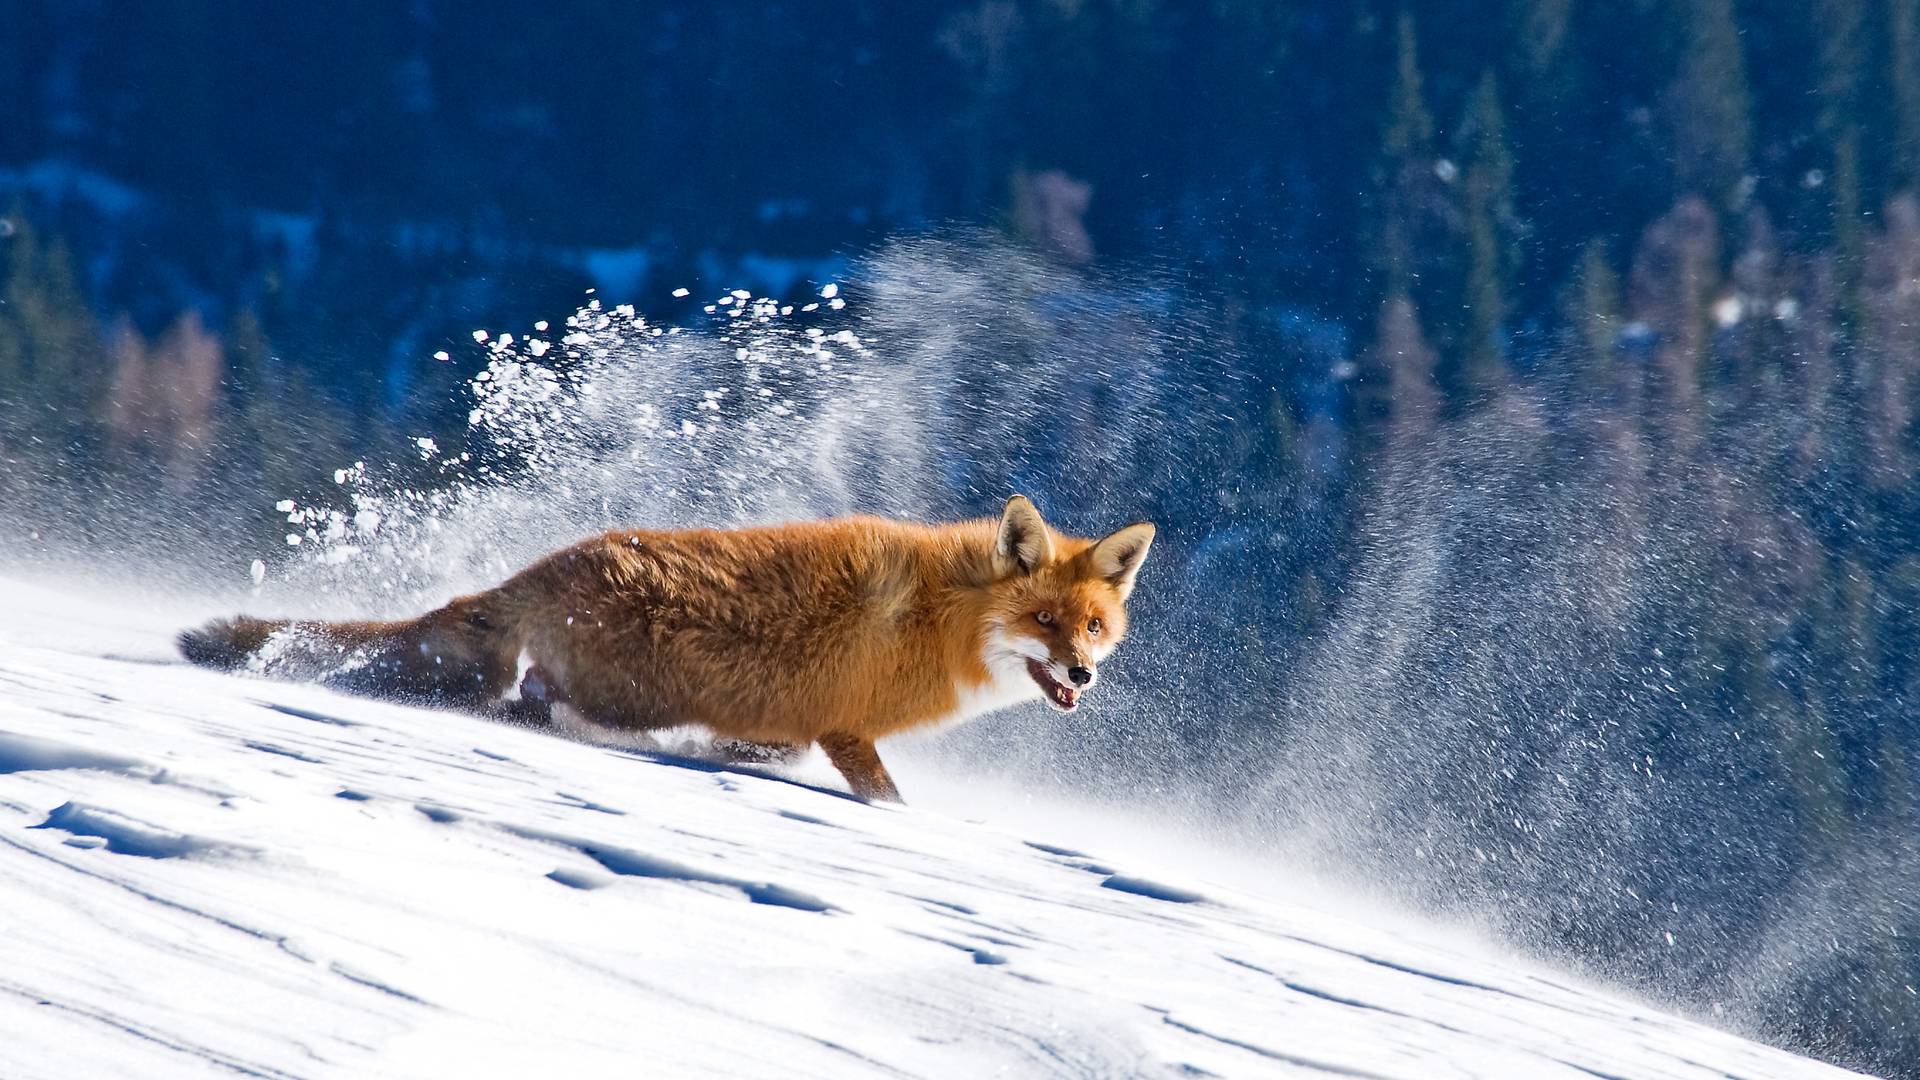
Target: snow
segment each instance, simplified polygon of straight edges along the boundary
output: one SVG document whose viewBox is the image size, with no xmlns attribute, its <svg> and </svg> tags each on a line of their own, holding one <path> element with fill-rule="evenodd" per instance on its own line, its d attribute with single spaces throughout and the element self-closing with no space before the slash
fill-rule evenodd
<svg viewBox="0 0 1920 1080">
<path fill-rule="evenodd" d="M 171 660 L 169 632 L 230 605 L 105 595 L 0 579 L 0 1026 L 0 1075 L 20 1080 L 80 1076 L 763 1076 L 768 1077 L 1221 1076 L 1790 1078 L 1846 1075 L 1514 960 L 1482 944 L 1288 884 L 1285 876 L 1158 826 L 957 775 L 922 744 L 887 752 L 912 807 L 870 806 L 849 798 L 817 757 L 782 775 L 574 741 L 451 714 L 344 697 L 317 688 L 209 673 Z"/>
</svg>

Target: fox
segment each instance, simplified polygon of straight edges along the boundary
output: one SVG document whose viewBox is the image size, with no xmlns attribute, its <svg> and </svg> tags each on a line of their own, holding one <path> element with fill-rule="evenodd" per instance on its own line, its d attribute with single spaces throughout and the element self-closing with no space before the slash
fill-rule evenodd
<svg viewBox="0 0 1920 1080">
<path fill-rule="evenodd" d="M 912 729 L 949 724 L 1036 699 L 1063 713 L 1073 713 L 1128 630 L 1126 605 L 1157 532 L 1151 521 L 1128 524 L 1097 540 L 1056 532 L 1026 496 L 1014 495 L 998 517 L 934 524 L 861 516 L 731 529 L 612 530 L 546 556 L 492 589 L 460 597 L 412 620 L 331 622 L 231 617 L 180 633 L 177 644 L 185 659 L 204 666 L 318 680 L 352 692 L 544 725 L 565 719 L 617 731 L 648 732 L 689 725 L 706 729 L 720 746 L 748 761 L 791 760 L 817 744 L 856 797 L 872 802 L 901 802 L 900 793 L 876 750 L 877 740 Z"/>
</svg>

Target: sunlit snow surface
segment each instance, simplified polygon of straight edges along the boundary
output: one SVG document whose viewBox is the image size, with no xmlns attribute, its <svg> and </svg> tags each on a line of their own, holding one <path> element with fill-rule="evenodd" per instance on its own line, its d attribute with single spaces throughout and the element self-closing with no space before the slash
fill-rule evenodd
<svg viewBox="0 0 1920 1080">
<path fill-rule="evenodd" d="M 1148 835 L 1111 827 L 1086 845 L 1086 813 L 1047 817 L 1009 791 L 963 781 L 911 754 L 893 759 L 912 808 L 869 807 L 840 794 L 817 761 L 784 778 L 576 743 L 452 714 L 388 706 L 303 687 L 207 673 L 171 662 L 166 633 L 187 616 L 142 603 L 75 600 L 62 589 L 0 581 L 0 1075 L 14 1080 L 103 1076 L 981 1076 L 1806 1077 L 1844 1074 L 1408 926 L 1228 883 Z"/>
</svg>

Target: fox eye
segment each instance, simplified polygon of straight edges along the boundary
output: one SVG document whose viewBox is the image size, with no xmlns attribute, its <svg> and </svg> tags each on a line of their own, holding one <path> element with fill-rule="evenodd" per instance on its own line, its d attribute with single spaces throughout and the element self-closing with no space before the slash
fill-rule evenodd
<svg viewBox="0 0 1920 1080">
<path fill-rule="evenodd" d="M 1101 632 L 1103 628 L 1103 623 L 1101 619 L 1097 618 L 1092 618 L 1087 625 L 1087 631 L 1090 636 L 1098 636 Z"/>
<path fill-rule="evenodd" d="M 1041 610 L 1035 613 L 1034 617 L 1039 624 L 1043 625 L 1051 625 L 1054 620 L 1053 614 L 1047 610 Z"/>
</svg>

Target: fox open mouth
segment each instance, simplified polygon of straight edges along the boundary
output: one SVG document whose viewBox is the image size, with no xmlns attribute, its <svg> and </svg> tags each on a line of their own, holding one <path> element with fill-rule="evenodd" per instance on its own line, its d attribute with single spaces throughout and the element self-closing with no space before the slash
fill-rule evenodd
<svg viewBox="0 0 1920 1080">
<path fill-rule="evenodd" d="M 1061 682 L 1054 678 L 1048 665 L 1033 659 L 1027 659 L 1027 668 L 1030 675 L 1042 689 L 1049 704 L 1062 712 L 1071 712 L 1076 709 L 1080 691 Z"/>
</svg>

